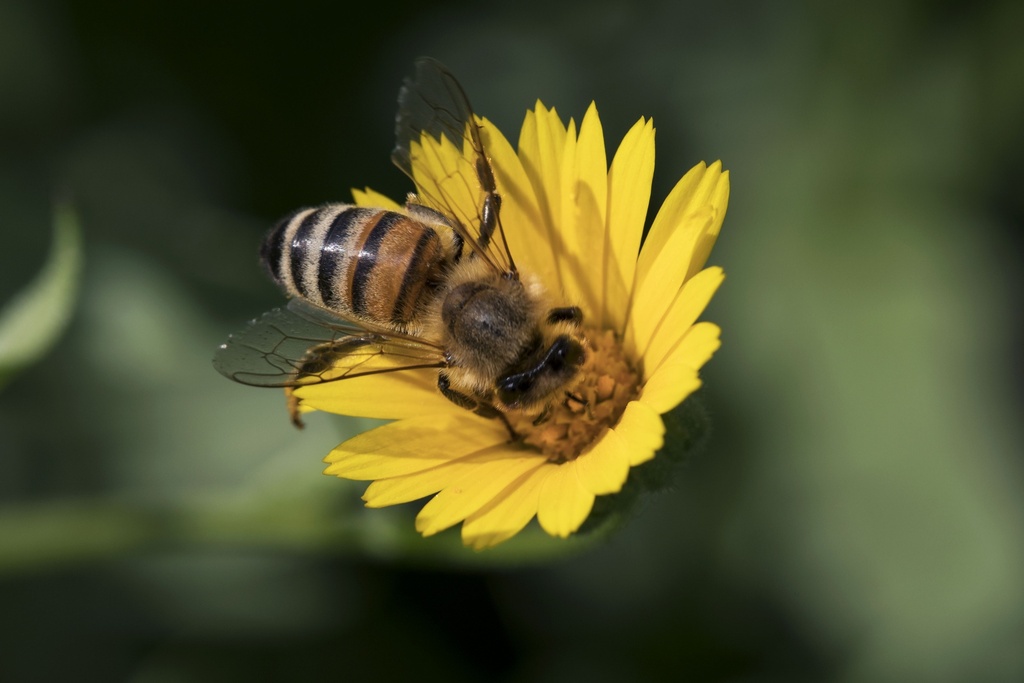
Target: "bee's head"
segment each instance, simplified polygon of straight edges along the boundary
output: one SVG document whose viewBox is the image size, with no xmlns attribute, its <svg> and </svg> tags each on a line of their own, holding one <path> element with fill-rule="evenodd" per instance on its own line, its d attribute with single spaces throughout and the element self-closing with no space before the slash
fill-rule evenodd
<svg viewBox="0 0 1024 683">
<path fill-rule="evenodd" d="M 508 372 L 499 378 L 496 384 L 496 396 L 503 406 L 510 409 L 528 410 L 541 408 L 570 383 L 575 377 L 586 358 L 586 352 L 580 341 L 567 334 L 558 336 L 547 349 L 540 348 L 537 354 L 531 356 L 518 367 L 510 368 Z"/>
</svg>

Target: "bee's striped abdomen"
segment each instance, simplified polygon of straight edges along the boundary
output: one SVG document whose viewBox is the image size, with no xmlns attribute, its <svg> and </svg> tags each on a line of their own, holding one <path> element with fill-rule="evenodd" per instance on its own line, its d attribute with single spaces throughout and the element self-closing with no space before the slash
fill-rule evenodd
<svg viewBox="0 0 1024 683">
<path fill-rule="evenodd" d="M 431 286 L 439 283 L 453 258 L 435 229 L 400 213 L 378 209 L 359 208 L 341 203 L 317 208 L 297 211 L 281 220 L 265 239 L 261 252 L 262 259 L 273 278 L 290 296 L 303 298 L 329 309 L 381 323 L 403 324 L 411 321 L 424 307 Z"/>
<path fill-rule="evenodd" d="M 360 249 L 359 242 L 366 222 L 379 212 L 372 209 L 361 209 L 350 207 L 338 214 L 331 222 L 320 247 L 317 267 L 316 288 L 325 307 L 336 310 L 352 311 L 348 286 L 350 272 L 354 266 L 353 258 L 359 259 Z"/>
</svg>

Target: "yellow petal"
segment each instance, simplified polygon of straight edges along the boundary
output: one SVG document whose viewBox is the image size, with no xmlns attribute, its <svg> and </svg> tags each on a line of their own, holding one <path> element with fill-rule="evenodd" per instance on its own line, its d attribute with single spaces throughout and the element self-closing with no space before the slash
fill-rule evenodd
<svg viewBox="0 0 1024 683">
<path fill-rule="evenodd" d="M 384 425 L 353 437 L 333 450 L 324 460 L 330 464 L 323 473 L 355 480 L 381 479 L 405 475 L 438 466 L 507 440 L 509 434 L 498 421 L 485 419 L 463 410 L 458 413 L 413 417 Z"/>
<path fill-rule="evenodd" d="M 592 102 L 580 125 L 579 137 L 574 141 L 567 138 L 562 170 L 562 189 L 563 193 L 562 218 L 559 228 L 564 238 L 565 252 L 560 255 L 559 262 L 567 295 L 583 307 L 584 311 L 598 324 L 603 320 L 604 301 L 603 266 L 605 262 L 607 192 L 608 186 L 606 153 L 602 126 L 596 107 Z"/>
<path fill-rule="evenodd" d="M 524 475 L 544 465 L 546 460 L 533 452 L 507 447 L 491 449 L 466 459 L 474 463 L 472 469 L 462 472 L 450 482 L 422 508 L 416 519 L 416 529 L 425 536 L 432 535 L 462 521 L 492 501 L 507 487 Z"/>
<path fill-rule="evenodd" d="M 643 388 L 640 399 L 642 403 L 659 414 L 664 414 L 678 405 L 701 386 L 697 371 L 685 366 L 674 366 L 670 367 L 662 366 Z"/>
<path fill-rule="evenodd" d="M 645 377 L 649 377 L 660 364 L 668 352 L 686 333 L 703 311 L 724 279 L 724 273 L 720 267 L 710 267 L 698 273 L 686 282 L 676 295 L 661 321 L 656 324 L 651 336 L 650 344 L 645 348 L 639 348 L 638 353 L 643 359 Z"/>
<path fill-rule="evenodd" d="M 607 242 L 605 271 L 605 318 L 601 326 L 619 331 L 624 331 L 629 295 L 634 279 L 635 268 L 650 198 L 655 158 L 655 134 L 652 121 L 641 118 L 627 133 L 614 156 L 608 176 Z"/>
<path fill-rule="evenodd" d="M 531 181 L 519 157 L 508 141 L 490 121 L 482 119 L 480 132 L 482 140 L 489 155 L 501 201 L 500 219 L 511 252 L 520 270 L 536 274 L 543 283 L 557 283 L 555 259 L 550 238 L 550 232 L 543 216 Z"/>
<path fill-rule="evenodd" d="M 403 211 L 403 206 L 387 196 L 368 187 L 363 190 L 352 188 L 352 194 L 354 202 L 357 206 L 371 208 L 381 208 L 393 211 Z"/>
<path fill-rule="evenodd" d="M 685 218 L 674 232 L 669 236 L 661 253 L 647 261 L 644 271 L 637 271 L 638 283 L 634 291 L 627 323 L 627 331 L 624 343 L 627 353 L 635 357 L 641 356 L 641 351 L 649 345 L 654 330 L 664 317 L 684 281 L 690 256 L 699 241 L 711 226 L 714 219 L 712 208 L 704 206 Z"/>
<path fill-rule="evenodd" d="M 581 306 L 587 319 L 598 317 L 600 313 L 596 306 L 596 295 L 586 274 L 587 268 L 593 268 L 593 264 L 588 264 L 583 261 L 577 228 L 577 220 L 579 209 L 577 205 L 580 189 L 577 148 L 578 144 L 575 121 L 570 117 L 564 139 L 557 187 L 560 192 L 559 204 L 562 210 L 554 216 L 556 236 L 559 240 L 557 257 L 563 296 L 566 301 Z M 599 234 L 603 235 L 603 226 Z"/>
<path fill-rule="evenodd" d="M 671 348 L 659 367 L 654 373 L 655 374 L 665 367 L 673 365 L 686 366 L 698 371 L 711 358 L 713 354 L 720 346 L 720 328 L 711 322 L 703 321 L 692 326 L 675 346 Z"/>
<path fill-rule="evenodd" d="M 686 275 L 687 279 L 691 277 L 703 268 L 717 239 L 726 214 L 730 190 L 729 171 L 723 171 L 709 194 L 708 202 L 715 208 L 715 218 L 710 228 L 701 238 L 696 247 Z M 713 169 L 722 167 L 720 162 L 715 162 L 709 170 L 709 174 Z"/>
<path fill-rule="evenodd" d="M 564 251 L 561 235 L 556 227 L 561 214 L 561 160 L 564 149 L 566 130 L 554 109 L 548 110 L 538 101 L 533 111 L 528 111 L 521 130 L 518 147 L 518 154 L 536 196 L 543 226 L 547 236 L 546 241 L 557 256 Z M 548 285 L 562 291 L 561 273 L 556 269 L 556 276 Z"/>
<path fill-rule="evenodd" d="M 716 216 L 710 231 L 716 231 L 724 218 L 728 196 L 728 174 L 721 171 L 721 163 L 716 161 L 709 168 L 702 162 L 687 172 L 672 190 L 660 209 L 644 242 L 637 267 L 638 278 L 643 278 L 652 261 L 663 252 L 670 237 L 687 216 L 704 207 L 714 209 Z M 686 272 L 694 260 L 695 252 L 677 255 Z"/>
<path fill-rule="evenodd" d="M 629 466 L 636 466 L 653 458 L 664 444 L 665 427 L 659 413 L 640 401 L 631 401 L 627 406 L 617 425 L 615 430 L 630 447 L 629 454 Z"/>
<path fill-rule="evenodd" d="M 576 469 L 580 482 L 591 493 L 597 495 L 613 493 L 619 491 L 626 480 L 630 466 L 629 445 L 615 429 L 609 429 L 588 452 L 581 455 L 571 463 Z"/>
<path fill-rule="evenodd" d="M 576 468 L 563 464 L 545 478 L 541 488 L 538 506 L 538 520 L 542 528 L 551 535 L 564 538 L 578 529 L 592 509 L 595 496 L 585 488 L 579 478 Z"/>
<path fill-rule="evenodd" d="M 667 307 L 666 292 L 674 295 L 676 288 L 670 286 L 675 282 L 685 282 L 703 267 L 720 230 L 727 207 L 729 192 L 729 173 L 722 172 L 720 161 L 707 167 L 702 163 L 694 167 L 679 181 L 662 206 L 643 245 L 637 265 L 633 299 L 628 315 L 624 346 L 628 353 L 639 355 L 637 347 L 646 347 L 655 326 L 661 319 Z"/>
<path fill-rule="evenodd" d="M 443 397 L 437 388 L 437 370 L 426 369 L 405 371 L 356 377 L 297 388 L 294 392 L 304 407 L 342 415 L 383 419 L 398 419 L 428 414 L 459 413 L 466 412 Z"/>
<path fill-rule="evenodd" d="M 527 113 L 520 136 L 518 152 L 524 168 L 533 186 L 541 210 L 549 227 L 553 229 L 561 218 L 561 169 L 567 131 L 554 109 L 548 109 L 538 101 L 534 110 Z"/>
<path fill-rule="evenodd" d="M 366 507 L 376 508 L 399 504 L 421 499 L 435 493 L 445 486 L 453 475 L 443 467 L 439 467 L 406 476 L 377 480 L 371 483 L 365 491 L 362 497 L 365 502 Z"/>
<path fill-rule="evenodd" d="M 700 386 L 698 371 L 720 346 L 719 328 L 710 322 L 702 322 L 693 326 L 680 341 L 668 354 L 643 387 L 641 401 L 659 413 L 664 413 L 676 406 Z"/>
<path fill-rule="evenodd" d="M 542 466 L 527 473 L 511 484 L 489 503 L 468 517 L 464 521 L 461 531 L 464 544 L 478 550 L 496 545 L 512 537 L 522 530 L 537 513 L 541 485 L 547 476 L 559 466 L 545 462 Z"/>
<path fill-rule="evenodd" d="M 497 458 L 518 457 L 522 452 L 512 449 L 505 443 L 494 446 L 482 447 L 478 451 L 430 469 L 412 473 L 408 475 L 376 480 L 364 492 L 363 499 L 368 507 L 382 507 L 412 501 L 437 492 L 450 485 L 461 477 L 478 472 L 481 463 Z"/>
<path fill-rule="evenodd" d="M 478 216 L 480 200 L 480 188 L 470 150 L 458 147 L 446 136 L 436 139 L 424 133 L 419 143 L 411 143 L 410 148 L 414 180 L 418 190 L 418 201 L 455 218 L 467 226 L 474 225 Z"/>
</svg>

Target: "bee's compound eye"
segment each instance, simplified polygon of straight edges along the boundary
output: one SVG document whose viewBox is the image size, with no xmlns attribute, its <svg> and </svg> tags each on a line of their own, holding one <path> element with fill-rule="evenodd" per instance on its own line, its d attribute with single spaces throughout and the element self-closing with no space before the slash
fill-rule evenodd
<svg viewBox="0 0 1024 683">
<path fill-rule="evenodd" d="M 573 368 L 582 365 L 585 359 L 585 352 L 582 346 L 576 341 L 566 336 L 560 336 L 553 344 L 549 350 L 544 362 L 549 369 L 556 372 L 562 372 L 566 367 Z"/>
<path fill-rule="evenodd" d="M 537 358 L 531 359 L 531 364 L 524 369 L 500 378 L 496 384 L 496 396 L 503 404 L 511 408 L 518 408 L 543 401 L 572 378 L 585 361 L 586 353 L 582 345 L 577 341 L 564 335 L 559 337 Z"/>
<path fill-rule="evenodd" d="M 506 405 L 511 406 L 515 406 L 522 398 L 526 394 L 533 388 L 534 378 L 527 373 L 521 373 L 503 378 L 497 385 L 497 395 L 500 401 Z"/>
</svg>

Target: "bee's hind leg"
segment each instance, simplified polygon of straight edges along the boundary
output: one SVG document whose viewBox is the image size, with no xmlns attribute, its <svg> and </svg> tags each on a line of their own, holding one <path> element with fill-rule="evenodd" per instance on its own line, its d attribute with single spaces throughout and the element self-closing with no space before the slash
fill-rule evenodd
<svg viewBox="0 0 1024 683">
<path fill-rule="evenodd" d="M 301 413 L 299 408 L 300 402 L 298 398 L 291 387 L 285 387 L 286 404 L 292 423 L 297 429 L 304 429 L 305 425 L 301 417 Z"/>
<path fill-rule="evenodd" d="M 490 419 L 500 419 L 508 431 L 512 441 L 518 441 L 521 437 L 513 428 L 506 415 L 489 403 L 481 401 L 451 388 L 450 379 L 446 373 L 440 371 L 437 386 L 442 395 L 457 406 L 471 411 L 483 417 Z"/>
</svg>

